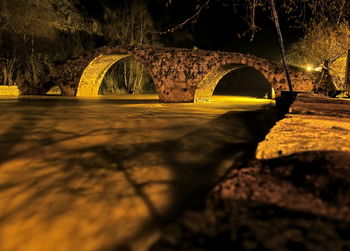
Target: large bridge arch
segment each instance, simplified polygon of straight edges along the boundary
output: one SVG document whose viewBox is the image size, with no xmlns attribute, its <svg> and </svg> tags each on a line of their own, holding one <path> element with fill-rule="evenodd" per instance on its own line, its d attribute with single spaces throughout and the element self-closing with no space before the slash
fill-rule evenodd
<svg viewBox="0 0 350 251">
<path fill-rule="evenodd" d="M 243 68 L 248 68 L 246 67 L 253 69 L 261 74 L 271 86 L 271 94 L 267 97 L 270 98 L 275 98 L 273 84 L 267 79 L 263 73 L 253 67 L 249 66 L 250 65 L 231 63 L 233 64 L 224 64 L 210 71 L 203 79 L 199 84 L 195 92 L 194 97 L 194 102 L 205 102 L 210 101 L 216 87 L 222 78 L 229 73 L 238 69 Z"/>
<path fill-rule="evenodd" d="M 101 54 L 92 60 L 86 68 L 85 68 L 79 81 L 76 96 L 80 97 L 83 96 L 98 96 L 99 89 L 103 79 L 108 70 L 116 63 L 121 60 L 131 56 L 126 54 L 114 55 L 107 55 Z"/>
<path fill-rule="evenodd" d="M 112 54 L 108 55 L 104 54 L 100 54 L 100 55 L 94 58 L 88 65 L 84 70 L 80 78 L 76 94 L 76 96 L 81 97 L 85 96 L 88 97 L 98 96 L 100 87 L 105 76 L 109 69 L 114 65 L 120 61 L 124 59 L 130 58 L 134 59 L 138 62 L 132 55 L 124 54 Z"/>
</svg>

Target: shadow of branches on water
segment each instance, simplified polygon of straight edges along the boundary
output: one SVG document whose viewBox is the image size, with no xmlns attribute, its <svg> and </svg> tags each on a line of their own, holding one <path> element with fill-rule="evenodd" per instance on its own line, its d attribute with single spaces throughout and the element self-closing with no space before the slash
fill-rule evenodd
<svg viewBox="0 0 350 251">
<path fill-rule="evenodd" d="M 6 109 L 14 109 L 13 113 L 19 116 L 19 118 L 14 125 L 6 130 L 0 137 L 0 164 L 6 161 L 11 158 L 11 152 L 13 148 L 17 146 L 18 142 L 24 140 L 26 136 L 31 134 L 35 130 L 36 126 L 40 121 L 40 118 L 44 118 L 45 114 L 49 114 L 52 109 L 55 105 L 55 103 L 50 103 L 49 106 L 45 107 L 40 103 L 36 103 L 35 110 L 24 110 L 18 109 L 27 104 L 29 100 L 19 100 Z M 5 110 L 6 108 L 1 107 Z M 12 115 L 10 112 L 10 116 Z"/>
<path fill-rule="evenodd" d="M 47 154 L 43 151 L 43 156 L 34 158 L 35 163 L 31 166 L 14 170 L 19 175 L 16 179 L 0 184 L 0 191 L 5 192 L 9 189 L 15 189 L 6 200 L 10 200 L 14 197 L 26 194 L 25 198 L 0 217 L 0 224 L 18 215 L 24 220 L 38 213 L 43 221 L 50 221 L 67 213 L 75 207 L 74 201 L 84 197 L 84 202 L 92 204 L 103 204 L 108 206 L 123 205 L 125 200 L 137 200 L 135 207 L 143 206 L 146 210 L 145 214 L 151 216 L 142 225 L 135 235 L 125 240 L 125 245 L 120 243 L 106 243 L 106 248 L 125 246 L 140 238 L 151 229 L 160 227 L 172 220 L 186 209 L 200 207 L 204 203 L 206 195 L 210 188 L 237 163 L 253 156 L 257 145 L 264 137 L 278 119 L 277 112 L 272 108 L 249 112 L 229 112 L 213 120 L 202 127 L 177 139 L 151 143 L 133 144 L 117 144 L 117 138 L 115 144 L 97 144 L 62 150 L 60 144 L 66 140 L 73 140 L 97 132 L 93 131 L 82 134 L 72 134 L 61 140 L 57 141 L 52 139 L 43 143 L 43 148 L 51 147 L 51 151 Z M 17 142 L 33 131 L 38 121 L 32 120 L 28 123 L 25 114 L 20 122 L 0 137 L 0 141 L 6 141 L 8 136 L 14 139 L 0 155 L 2 163 L 10 159 L 9 153 Z M 101 229 L 94 233 L 94 237 L 104 235 L 107 229 Z M 127 214 L 135 209 L 126 207 L 123 213 Z M 162 204 L 164 199 L 167 203 L 166 207 L 157 205 Z M 55 155 L 56 151 L 63 151 L 63 155 Z M 43 202 L 43 198 L 52 197 L 51 199 Z M 15 159 L 19 155 L 15 155 L 10 158 Z M 101 217 L 113 217 L 106 215 L 101 215 Z M 73 201 L 66 201 L 72 197 Z"/>
</svg>

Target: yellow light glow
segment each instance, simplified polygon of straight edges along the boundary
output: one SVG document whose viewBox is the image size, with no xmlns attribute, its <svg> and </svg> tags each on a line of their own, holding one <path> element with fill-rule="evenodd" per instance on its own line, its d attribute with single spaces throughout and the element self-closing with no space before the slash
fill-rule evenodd
<svg viewBox="0 0 350 251">
<path fill-rule="evenodd" d="M 313 69 L 313 67 L 311 66 L 307 66 L 306 69 L 308 71 L 312 71 Z"/>
<path fill-rule="evenodd" d="M 318 67 L 313 70 L 320 72 L 322 71 L 322 67 Z"/>
</svg>

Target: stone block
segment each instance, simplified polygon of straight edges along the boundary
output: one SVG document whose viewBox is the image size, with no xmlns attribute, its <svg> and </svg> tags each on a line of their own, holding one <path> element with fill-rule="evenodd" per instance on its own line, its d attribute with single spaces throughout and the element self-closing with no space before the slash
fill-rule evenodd
<svg viewBox="0 0 350 251">
<path fill-rule="evenodd" d="M 10 86 L 0 85 L 0 96 L 19 96 L 20 94 L 20 92 L 17 86 Z"/>
</svg>

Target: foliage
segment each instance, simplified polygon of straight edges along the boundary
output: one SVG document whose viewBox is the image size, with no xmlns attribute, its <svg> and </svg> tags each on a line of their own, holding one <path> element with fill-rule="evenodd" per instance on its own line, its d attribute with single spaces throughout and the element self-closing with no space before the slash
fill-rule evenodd
<svg viewBox="0 0 350 251">
<path fill-rule="evenodd" d="M 155 87 L 149 74 L 145 71 L 144 66 L 140 64 L 135 60 L 131 58 L 127 58 L 122 60 L 118 63 L 113 66 L 106 75 L 100 87 L 99 94 L 103 95 L 112 94 L 133 94 L 152 93 L 156 93 Z"/>
<path fill-rule="evenodd" d="M 328 89 L 332 88 L 344 90 L 345 67 L 344 58 L 350 46 L 350 34 L 349 30 L 350 12 L 350 2 L 346 0 L 285 0 L 282 6 L 291 26 L 297 28 L 301 28 L 304 32 L 304 36 L 300 41 L 293 45 L 290 50 L 289 57 L 294 64 L 301 65 L 310 64 L 322 67 L 319 83 L 315 88 L 322 89 Z"/>
<path fill-rule="evenodd" d="M 326 22 L 330 24 L 337 24 L 344 23 L 349 21 L 350 13 L 350 2 L 347 0 L 289 0 L 284 0 L 281 7 L 288 16 L 288 20 L 292 22 L 294 27 L 301 27 L 305 29 L 309 30 L 310 25 L 321 22 L 322 23 Z"/>
<path fill-rule="evenodd" d="M 38 91 L 44 90 L 45 82 L 49 81 L 49 76 L 55 64 L 63 62 L 69 58 L 80 55 L 85 51 L 98 47 L 107 42 L 124 46 L 130 45 L 155 44 L 157 39 L 154 31 L 152 19 L 145 5 L 136 0 L 130 1 L 114 1 L 102 0 L 94 3 L 72 0 L 62 0 L 58 2 L 54 0 L 0 0 L 0 78 L 1 84 L 19 84 L 25 89 L 30 89 Z M 133 63 L 127 61 L 128 66 L 124 69 L 130 71 L 142 71 Z M 137 83 L 141 77 L 131 76 L 128 80 Z"/>
<path fill-rule="evenodd" d="M 157 40 L 154 28 L 153 21 L 149 12 L 146 5 L 138 2 L 132 1 L 127 1 L 123 3 L 123 8 L 113 10 L 106 8 L 104 16 L 105 23 L 104 28 L 104 34 L 110 39 L 112 43 L 116 43 L 123 46 L 128 45 L 132 45 L 155 44 Z"/>
<path fill-rule="evenodd" d="M 13 85 L 15 84 L 16 76 L 16 59 L 10 59 L 3 58 L 0 62 L 0 71 L 1 69 L 0 76 L 0 85 Z"/>
<path fill-rule="evenodd" d="M 19 0 L 0 0 L 1 30 L 9 30 L 13 32 L 18 34 L 22 34 L 24 39 L 29 36 L 39 35 L 45 37 L 52 37 L 52 29 L 40 16 L 35 5 L 33 6 L 34 2 L 29 0 L 24 2 Z"/>
<path fill-rule="evenodd" d="M 116 43 L 123 46 L 151 45 L 158 44 L 152 19 L 146 5 L 135 1 L 125 1 L 122 8 L 113 11 L 109 9 L 106 9 L 105 16 L 106 24 L 104 27 L 104 31 L 110 39 L 112 43 Z M 154 91 L 154 87 L 149 89 L 149 85 L 153 86 L 151 78 L 145 73 L 144 66 L 140 65 L 134 60 L 129 58 L 121 61 L 111 68 L 104 79 L 100 90 L 100 94 L 116 94 L 139 93 L 144 92 L 145 87 L 149 91 Z"/>
<path fill-rule="evenodd" d="M 75 34 L 83 31 L 90 32 L 93 30 L 88 23 L 83 20 L 82 16 L 76 13 L 72 1 L 64 0 L 59 3 L 49 0 L 42 1 L 34 0 L 0 0 L 0 78 L 1 84 L 14 84 L 21 85 L 25 83 L 26 89 L 31 89 L 39 91 L 47 77 L 51 72 L 55 62 L 61 62 L 72 56 L 76 56 L 83 51 L 86 46 L 87 42 L 83 41 L 84 37 L 79 35 L 78 38 Z"/>
<path fill-rule="evenodd" d="M 48 26 L 38 22 L 35 16 L 33 9 L 30 5 L 30 1 L 26 1 L 25 3 L 19 4 L 20 2 L 15 0 L 13 1 L 1 0 L 0 11 L 0 48 L 1 46 L 0 56 L 2 59 L 0 63 L 0 84 L 13 85 L 19 81 L 20 81 L 19 77 L 24 69 L 28 67 L 26 74 L 28 78 L 33 77 L 36 79 L 39 74 L 37 65 L 35 61 L 35 48 L 34 35 L 39 34 L 45 37 L 49 37 L 51 31 Z"/>
<path fill-rule="evenodd" d="M 341 59 L 345 57 L 350 47 L 350 29 L 348 25 L 343 23 L 337 24 L 330 24 L 327 22 L 322 22 L 320 23 L 314 23 L 308 30 L 308 31 L 303 38 L 292 46 L 288 54 L 288 58 L 290 63 L 304 67 L 311 65 L 315 67 L 323 67 L 322 76 L 327 77 L 328 73 L 332 76 L 338 88 L 343 89 L 344 87 L 342 82 L 344 74 L 345 65 L 339 66 Z"/>
<path fill-rule="evenodd" d="M 346 56 L 343 56 L 338 59 L 332 64 L 330 73 L 332 77 L 334 82 L 340 90 L 346 90 L 345 75 L 346 77 L 346 63 L 347 59 Z"/>
</svg>

